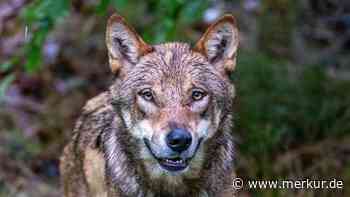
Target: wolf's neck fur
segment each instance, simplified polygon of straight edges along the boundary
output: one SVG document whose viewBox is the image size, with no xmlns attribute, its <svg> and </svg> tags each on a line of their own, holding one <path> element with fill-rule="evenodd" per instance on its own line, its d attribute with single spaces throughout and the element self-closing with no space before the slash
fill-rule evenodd
<svg viewBox="0 0 350 197">
<path fill-rule="evenodd" d="M 200 177 L 192 179 L 183 179 L 183 184 L 175 185 L 169 181 L 163 179 L 151 180 L 140 163 L 132 153 L 136 151 L 135 140 L 127 133 L 125 128 L 117 125 L 123 125 L 121 119 L 116 115 L 114 119 L 104 132 L 103 137 L 103 147 L 105 158 L 107 162 L 106 169 L 107 179 L 107 183 L 118 190 L 121 196 L 139 196 L 145 197 L 152 196 L 156 197 L 167 196 L 177 196 L 175 197 L 188 196 L 198 197 L 207 196 L 214 196 L 222 191 L 225 186 L 229 185 L 231 181 L 229 176 L 232 174 L 234 152 L 233 136 L 229 133 L 230 117 L 225 119 L 221 128 L 213 138 L 208 140 L 206 143 L 210 143 L 210 150 L 206 150 L 203 167 Z"/>
</svg>

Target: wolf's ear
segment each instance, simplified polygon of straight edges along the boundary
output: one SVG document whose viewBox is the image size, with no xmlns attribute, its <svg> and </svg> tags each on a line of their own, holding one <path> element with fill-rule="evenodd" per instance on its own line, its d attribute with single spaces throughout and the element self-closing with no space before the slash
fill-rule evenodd
<svg viewBox="0 0 350 197">
<path fill-rule="evenodd" d="M 234 70 L 236 63 L 236 54 L 239 42 L 238 31 L 235 19 L 232 15 L 225 15 L 209 27 L 205 33 L 197 43 L 194 50 L 195 50 L 205 55 L 212 64 L 227 73 L 229 73 Z"/>
<path fill-rule="evenodd" d="M 106 37 L 106 44 L 108 49 L 109 55 L 109 61 L 111 69 L 113 73 L 117 73 L 122 66 L 129 65 L 134 65 L 138 62 L 139 58 L 152 50 L 151 46 L 147 45 L 135 31 L 134 29 L 127 24 L 121 16 L 114 14 L 109 18 L 107 26 Z"/>
</svg>

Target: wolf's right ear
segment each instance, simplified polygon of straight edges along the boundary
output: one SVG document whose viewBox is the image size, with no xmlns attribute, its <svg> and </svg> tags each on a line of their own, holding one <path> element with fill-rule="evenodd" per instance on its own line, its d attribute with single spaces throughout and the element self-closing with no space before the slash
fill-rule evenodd
<svg viewBox="0 0 350 197">
<path fill-rule="evenodd" d="M 117 73 L 122 66 L 134 65 L 138 62 L 139 58 L 147 53 L 152 51 L 152 47 L 146 44 L 136 32 L 133 28 L 129 26 L 121 16 L 114 14 L 109 19 L 107 24 L 106 39 L 106 44 L 108 49 L 109 55 L 109 61 L 111 69 L 113 73 Z"/>
</svg>

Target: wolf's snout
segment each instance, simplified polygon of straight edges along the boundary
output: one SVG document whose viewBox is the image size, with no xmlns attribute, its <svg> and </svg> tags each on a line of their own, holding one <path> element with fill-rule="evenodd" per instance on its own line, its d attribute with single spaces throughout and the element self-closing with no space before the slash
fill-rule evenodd
<svg viewBox="0 0 350 197">
<path fill-rule="evenodd" d="M 168 134 L 166 138 L 166 142 L 169 148 L 173 149 L 172 150 L 180 153 L 188 149 L 188 148 L 191 144 L 192 140 L 191 134 L 186 130 L 181 128 L 178 128 L 174 129 Z"/>
</svg>

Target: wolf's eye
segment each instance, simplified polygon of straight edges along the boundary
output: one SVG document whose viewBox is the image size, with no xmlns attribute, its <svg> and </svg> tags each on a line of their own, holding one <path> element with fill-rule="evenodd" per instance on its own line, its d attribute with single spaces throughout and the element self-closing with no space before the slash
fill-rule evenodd
<svg viewBox="0 0 350 197">
<path fill-rule="evenodd" d="M 143 99 L 144 99 L 148 101 L 153 101 L 153 93 L 151 89 L 147 88 L 142 90 L 138 93 Z"/>
<path fill-rule="evenodd" d="M 202 99 L 206 96 L 206 94 L 203 90 L 199 89 L 194 89 L 192 92 L 192 100 L 194 101 L 198 101 Z"/>
</svg>

